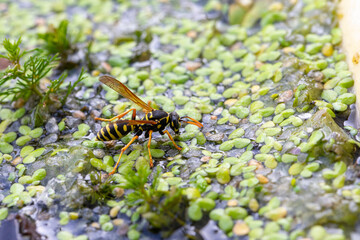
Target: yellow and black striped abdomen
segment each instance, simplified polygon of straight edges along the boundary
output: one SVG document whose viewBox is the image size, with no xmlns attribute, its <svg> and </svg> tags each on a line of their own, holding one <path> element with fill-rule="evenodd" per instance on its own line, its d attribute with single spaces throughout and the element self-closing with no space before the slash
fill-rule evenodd
<svg viewBox="0 0 360 240">
<path fill-rule="evenodd" d="M 116 140 L 121 138 L 125 136 L 130 132 L 134 130 L 134 125 L 129 125 L 125 122 L 113 122 L 108 124 L 100 130 L 97 134 L 96 140 L 101 141 L 105 141 Z"/>
</svg>

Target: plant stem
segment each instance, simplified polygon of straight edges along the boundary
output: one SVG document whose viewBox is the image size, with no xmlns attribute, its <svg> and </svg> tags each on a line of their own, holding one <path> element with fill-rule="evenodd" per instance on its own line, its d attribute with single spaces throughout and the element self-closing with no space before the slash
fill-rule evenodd
<svg viewBox="0 0 360 240">
<path fill-rule="evenodd" d="M 140 189 L 140 190 L 144 197 L 145 201 L 149 203 L 149 204 L 153 204 L 151 203 L 153 202 L 151 196 L 150 198 L 146 191 L 143 185 Z"/>
<path fill-rule="evenodd" d="M 173 213 L 168 210 L 165 210 L 164 208 L 164 210 L 170 217 L 174 219 L 182 226 L 184 226 L 186 223 L 179 218 L 174 215 Z"/>
<path fill-rule="evenodd" d="M 40 92 L 40 90 L 36 85 L 32 85 L 31 88 L 31 90 L 35 93 L 42 99 L 44 95 Z"/>
<path fill-rule="evenodd" d="M 141 187 L 140 190 L 143 195 L 146 202 L 150 205 L 154 204 L 153 205 L 158 209 L 161 210 L 161 209 L 169 216 L 177 221 L 180 225 L 184 226 L 186 223 L 177 217 L 170 211 L 166 209 L 164 209 L 160 206 L 158 202 L 153 201 L 153 200 L 146 192 L 144 187 Z"/>
</svg>

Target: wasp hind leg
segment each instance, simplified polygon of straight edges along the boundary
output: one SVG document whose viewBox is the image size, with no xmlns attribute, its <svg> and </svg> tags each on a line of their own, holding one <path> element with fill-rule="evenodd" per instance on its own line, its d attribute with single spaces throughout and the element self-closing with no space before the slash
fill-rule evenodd
<svg viewBox="0 0 360 240">
<path fill-rule="evenodd" d="M 93 119 L 97 120 L 110 122 L 116 119 L 120 119 L 125 116 L 125 115 L 131 111 L 133 111 L 132 116 L 132 120 L 135 120 L 136 116 L 136 110 L 137 109 L 134 108 L 130 109 L 125 112 L 114 117 L 110 119 L 98 118 L 96 117 Z"/>
<path fill-rule="evenodd" d="M 148 147 L 149 156 L 149 160 L 150 168 L 154 167 L 153 166 L 153 163 L 150 149 L 152 134 L 153 131 L 151 130 L 149 130 L 149 138 L 147 147 Z"/>
<path fill-rule="evenodd" d="M 111 172 L 108 174 L 110 175 L 114 174 L 116 171 L 118 165 L 122 156 L 122 155 L 125 151 L 139 136 L 135 135 L 137 136 L 134 136 L 128 144 L 121 149 L 121 152 L 117 162 L 115 166 Z"/>
<path fill-rule="evenodd" d="M 168 131 L 169 130 L 165 130 L 164 133 L 166 133 L 172 142 L 175 147 L 176 148 L 180 151 L 182 148 L 178 146 L 177 145 L 174 140 L 173 138 Z"/>
</svg>

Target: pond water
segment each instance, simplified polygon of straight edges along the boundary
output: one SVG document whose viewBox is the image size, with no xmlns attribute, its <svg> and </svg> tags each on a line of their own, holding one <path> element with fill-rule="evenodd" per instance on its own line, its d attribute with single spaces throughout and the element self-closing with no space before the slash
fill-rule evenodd
<svg viewBox="0 0 360 240">
<path fill-rule="evenodd" d="M 358 132 L 349 116 L 354 113 L 355 95 L 350 91 L 354 83 L 340 46 L 342 37 L 336 16 L 337 2 L 324 0 L 258 1 L 149 1 L 71 0 L 57 1 L 3 1 L 0 5 L 1 35 L 6 38 L 1 47 L 3 66 L 0 75 L 0 158 L 2 162 L 0 166 L 0 236 L 22 239 L 301 239 L 309 238 L 316 240 L 359 239 L 359 211 L 360 195 L 358 157 Z M 102 74 L 112 75 L 153 108 L 188 116 L 202 123 L 203 127 L 182 123 L 178 136 L 167 126 L 180 150 L 175 148 L 167 135 L 153 134 L 150 145 L 155 167 L 149 168 L 148 138 L 143 134 L 124 153 L 115 174 L 110 175 L 122 148 L 135 136 L 133 132 L 117 141 L 95 141 L 96 133 L 107 124 L 94 118 L 99 117 L 109 119 L 135 107 L 138 120 L 145 116 L 140 107 L 99 81 Z M 21 35 L 20 51 L 38 49 L 20 56 L 15 43 Z M 131 118 L 130 112 L 122 120 Z"/>
</svg>

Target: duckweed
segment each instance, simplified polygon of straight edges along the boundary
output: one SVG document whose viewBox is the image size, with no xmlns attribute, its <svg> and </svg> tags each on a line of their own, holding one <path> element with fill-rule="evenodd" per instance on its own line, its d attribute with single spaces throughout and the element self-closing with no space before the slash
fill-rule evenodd
<svg viewBox="0 0 360 240">
<path fill-rule="evenodd" d="M 76 139 L 79 139 L 87 135 L 90 128 L 91 127 L 86 124 L 80 124 L 78 127 L 79 130 L 73 133 L 73 137 Z"/>
<path fill-rule="evenodd" d="M 17 135 L 15 132 L 10 132 L 6 134 L 4 134 L 1 138 L 1 140 L 6 141 L 4 142 L 10 143 L 14 141 L 16 139 Z"/>
<path fill-rule="evenodd" d="M 332 184 L 334 188 L 338 189 L 343 187 L 345 183 L 345 175 L 340 175 L 338 176 L 333 180 Z"/>
<path fill-rule="evenodd" d="M 63 131 L 65 128 L 65 121 L 60 121 L 58 124 L 59 131 Z"/>
<path fill-rule="evenodd" d="M 197 200 L 197 203 L 200 208 L 206 211 L 209 211 L 213 209 L 216 205 L 215 201 L 211 198 L 209 197 L 205 197 L 207 198 L 201 198 Z"/>
<path fill-rule="evenodd" d="M 9 109 L 4 108 L 0 110 L 0 119 L 3 120 L 7 120 L 12 118 L 13 112 Z"/>
<path fill-rule="evenodd" d="M 106 170 L 107 166 L 99 159 L 95 158 L 91 158 L 90 161 L 91 165 L 99 170 Z"/>
<path fill-rule="evenodd" d="M 187 188 L 186 191 L 186 195 L 188 199 L 193 200 L 191 199 L 196 199 L 201 197 L 201 195 L 198 189 L 194 188 Z"/>
<path fill-rule="evenodd" d="M 272 115 L 274 113 L 275 109 L 272 107 L 266 107 L 268 108 L 260 109 L 259 112 L 263 117 L 268 117 Z"/>
<path fill-rule="evenodd" d="M 232 230 L 234 224 L 230 216 L 226 215 L 221 215 L 219 218 L 219 225 L 220 229 L 221 229 L 225 232 L 230 232 L 228 231 Z"/>
<path fill-rule="evenodd" d="M 11 153 L 13 150 L 13 146 L 8 143 L 4 142 L 0 142 L 0 152 L 6 154 Z"/>
<path fill-rule="evenodd" d="M 249 121 L 254 124 L 258 124 L 262 122 L 262 115 L 257 113 L 253 115 L 252 114 L 249 118 Z"/>
<path fill-rule="evenodd" d="M 40 128 L 36 128 L 30 131 L 29 134 L 32 138 L 39 138 L 43 133 L 43 129 L 39 127 Z"/>
<path fill-rule="evenodd" d="M 271 157 L 269 157 L 265 159 L 265 166 L 271 169 L 275 169 L 277 166 L 277 160 L 276 162 L 275 158 Z"/>
<path fill-rule="evenodd" d="M 12 117 L 16 120 L 22 118 L 26 112 L 26 109 L 24 108 L 20 108 L 14 112 Z"/>
<path fill-rule="evenodd" d="M 242 170 L 245 165 L 244 163 L 239 163 L 237 164 L 233 164 L 235 165 L 231 166 L 230 171 L 230 175 L 233 176 L 237 176 L 241 174 L 242 172 Z"/>
<path fill-rule="evenodd" d="M 309 234 L 314 240 L 318 240 L 325 239 L 326 235 L 327 235 L 326 231 L 322 226 L 317 225 L 313 226 L 310 230 Z"/>
<path fill-rule="evenodd" d="M 23 146 L 24 145 L 32 139 L 30 136 L 22 136 L 20 137 L 16 140 L 16 144 L 19 146 Z"/>
<path fill-rule="evenodd" d="M 231 179 L 230 175 L 230 171 L 229 168 L 224 167 L 220 167 L 218 171 L 216 173 L 216 177 L 217 181 L 221 184 L 225 184 L 229 182 Z"/>
<path fill-rule="evenodd" d="M 233 139 L 233 143 L 236 148 L 244 148 L 248 146 L 251 142 L 251 140 L 246 138 L 235 138 L 237 139 Z"/>
<path fill-rule="evenodd" d="M 66 212 L 62 211 L 62 213 L 61 211 L 59 215 L 60 219 L 59 224 L 62 225 L 66 225 L 68 224 L 70 219 L 69 216 L 68 212 Z"/>
<path fill-rule="evenodd" d="M 140 238 L 140 234 L 137 230 L 133 229 L 130 229 L 127 234 L 128 238 L 131 240 L 136 240 Z"/>
<path fill-rule="evenodd" d="M 277 127 L 278 128 L 268 128 L 264 129 L 265 134 L 268 136 L 275 136 L 281 133 L 281 128 Z"/>
<path fill-rule="evenodd" d="M 235 115 L 239 118 L 241 119 L 245 118 L 250 114 L 250 110 L 248 108 L 241 106 L 237 107 L 236 107 L 235 111 Z"/>
<path fill-rule="evenodd" d="M 229 207 L 225 209 L 225 214 L 229 215 L 232 219 L 236 220 L 240 219 L 244 219 L 248 214 L 246 210 L 247 209 L 245 209 L 241 207 Z"/>
<path fill-rule="evenodd" d="M 282 154 L 281 161 L 285 163 L 289 163 L 294 162 L 298 160 L 298 157 L 294 155 L 290 154 L 284 154 L 283 156 Z"/>
<path fill-rule="evenodd" d="M 20 152 L 20 156 L 23 157 L 27 156 L 28 155 L 32 152 L 34 151 L 34 147 L 30 146 L 26 146 L 22 148 Z"/>
<path fill-rule="evenodd" d="M 92 141 L 86 140 L 82 142 L 82 145 L 86 147 L 93 148 L 104 148 L 105 146 L 104 142 L 98 141 Z"/>
<path fill-rule="evenodd" d="M 36 158 L 40 156 L 44 153 L 46 149 L 44 148 L 39 148 L 35 150 L 28 155 L 30 155 L 35 157 Z"/>
<path fill-rule="evenodd" d="M 256 186 L 259 182 L 259 180 L 258 179 L 254 177 L 250 177 L 250 178 L 243 180 L 240 182 L 240 186 L 245 187 L 252 187 Z"/>
<path fill-rule="evenodd" d="M 336 177 L 337 175 L 337 173 L 329 169 L 324 169 L 322 172 L 323 177 L 326 179 L 332 179 Z"/>
<path fill-rule="evenodd" d="M 27 106 L 16 111 L 0 107 L 0 149 L 4 167 L 16 166 L 14 172 L 7 177 L 13 183 L 8 196 L 4 196 L 3 206 L 22 206 L 30 203 L 36 192 L 46 188 L 46 194 L 54 204 L 59 199 L 71 207 L 73 202 L 52 187 L 54 166 L 66 166 L 70 170 L 76 165 L 71 176 L 63 172 L 55 181 L 68 191 L 67 184 L 75 173 L 81 172 L 83 176 L 73 187 L 85 199 L 95 200 L 95 204 L 107 203 L 113 209 L 96 209 L 100 221 L 86 225 L 106 236 L 107 232 L 118 231 L 125 222 L 128 239 L 144 238 L 140 233 L 149 223 L 160 230 L 169 217 L 161 208 L 164 201 L 177 210 L 176 201 L 180 202 L 187 214 L 175 214 L 180 223 L 184 215 L 193 221 L 200 221 L 208 215 L 230 238 L 240 236 L 253 239 L 291 239 L 310 237 L 315 239 L 344 238 L 341 234 L 327 234 L 324 227 L 309 225 L 310 230 L 292 224 L 292 218 L 301 219 L 301 211 L 294 212 L 283 205 L 283 200 L 308 201 L 302 190 L 304 178 L 323 178 L 325 182 L 323 188 L 331 198 L 337 188 L 343 193 L 337 196 L 340 208 L 345 198 L 349 206 L 358 202 L 358 189 L 351 189 L 353 180 L 347 179 L 347 160 L 352 153 L 351 148 L 357 143 L 344 133 L 333 129 L 334 122 L 329 123 L 320 118 L 311 123 L 313 114 L 322 109 L 334 117 L 346 117 L 357 97 L 347 91 L 355 84 L 339 46 L 342 38 L 340 28 L 330 29 L 315 18 L 333 11 L 331 4 L 302 1 L 293 8 L 293 3 L 274 2 L 269 6 L 263 6 L 260 0 L 249 7 L 250 11 L 237 4 L 226 5 L 220 1 L 208 1 L 204 6 L 210 17 L 203 21 L 184 19 L 180 7 L 178 19 L 163 15 L 162 24 L 150 24 L 146 31 L 135 30 L 135 36 L 107 37 L 97 27 L 105 18 L 109 26 L 102 31 L 113 31 L 113 21 L 119 13 L 123 17 L 127 9 L 142 7 L 143 1 L 136 6 L 126 1 L 121 5 L 111 2 L 102 3 L 101 12 L 97 1 L 77 6 L 89 13 L 89 18 L 74 17 L 71 27 L 81 32 L 85 29 L 93 41 L 90 56 L 102 63 L 88 68 L 95 69 L 90 77 L 80 85 L 78 93 L 70 95 L 63 112 L 53 114 L 57 121 L 59 116 L 65 117 L 57 123 L 59 131 L 51 133 L 51 123 L 46 126 L 46 136 L 42 127 L 31 130 L 32 122 Z M 138 95 L 154 101 L 150 106 L 201 119 L 204 126 L 201 130 L 189 124 L 175 142 L 184 149 L 180 152 L 173 148 L 171 142 L 154 136 L 151 152 L 154 158 L 161 160 L 153 162 L 163 166 L 159 173 L 153 168 L 147 176 L 141 170 L 148 162 L 146 139 L 139 138 L 139 144 L 132 145 L 123 156 L 117 173 L 107 182 L 98 172 L 103 171 L 110 172 L 114 164 L 111 151 L 119 151 L 123 144 L 117 142 L 114 150 L 108 149 L 109 144 L 84 138 L 93 138 L 100 125 L 91 119 L 100 113 L 109 118 L 126 110 L 131 105 L 117 93 L 106 87 L 101 93 L 96 91 L 99 72 L 110 73 L 128 86 Z M 290 186 L 295 194 L 279 199 L 274 192 L 263 192 L 269 182 L 275 188 L 281 175 L 281 182 Z M 68 108 L 76 105 L 76 99 L 81 99 L 84 107 L 81 111 L 89 113 L 89 117 L 81 123 L 67 114 Z M 140 25 L 152 19 L 152 6 L 129 20 Z M 83 216 L 60 211 L 59 224 L 64 225 Z M 67 14 L 67 3 L 52 6 L 55 19 L 62 13 Z M 56 235 L 60 239 L 88 239 L 84 235 L 76 237 L 69 232 L 61 231 Z M 10 16 L 17 12 L 26 18 L 21 6 L 14 2 L 15 7 L 7 8 Z M 305 29 L 297 23 L 299 15 L 310 27 L 316 19 L 316 35 L 313 28 Z M 229 17 L 230 26 L 221 19 L 214 20 L 210 15 L 220 10 L 224 18 Z M 66 146 L 53 146 L 59 143 L 46 144 L 53 134 Z M 46 21 L 48 4 L 40 4 L 38 10 Z M 7 218 L 8 208 L 1 208 L 0 220 Z M 307 194 L 315 199 L 316 193 L 309 184 Z M 36 44 L 31 38 L 24 36 L 26 46 Z M 139 189 L 145 190 L 148 198 L 139 199 Z M 10 21 L 9 29 L 17 32 L 16 21 Z M 45 31 L 40 23 L 31 31 Z M 81 144 L 74 150 L 67 143 L 77 145 L 82 137 Z M 139 184 L 127 190 L 119 189 L 135 183 Z M 343 150 L 340 138 L 350 145 Z M 81 51 L 86 40 L 81 33 Z M 356 136 L 357 130 L 348 128 L 352 136 Z M 335 208 L 327 208 L 329 214 L 337 212 Z M 131 138 L 129 134 L 122 142 L 128 143 Z M 73 161 L 61 162 L 70 155 Z M 332 219 L 332 227 L 337 228 L 337 221 Z M 110 52 L 110 57 L 101 54 L 105 51 Z M 261 14 L 256 13 L 255 9 L 263 9 Z M 302 175 L 289 180 L 288 176 Z M 314 201 L 312 207 L 317 208 L 318 202 Z M 120 214 L 122 219 L 112 219 Z M 322 174 L 313 174 L 320 169 Z M 23 184 L 32 184 L 25 189 Z M 45 151 L 52 152 L 43 157 Z M 79 226 L 74 222 L 71 228 Z M 265 193 L 268 198 L 260 198 Z M 77 198 L 81 206 L 82 198 Z M 322 211 L 314 211 L 321 216 Z"/>
<path fill-rule="evenodd" d="M 33 181 L 39 181 L 45 178 L 46 176 L 46 170 L 44 169 L 39 169 L 35 171 L 32 176 Z"/>
<path fill-rule="evenodd" d="M 290 175 L 296 175 L 300 174 L 300 173 L 303 169 L 304 165 L 303 167 L 303 164 L 299 163 L 296 163 L 292 164 L 288 171 Z"/>
<path fill-rule="evenodd" d="M 7 218 L 8 214 L 8 208 L 4 207 L 2 208 L 0 208 L 0 221 L 1 221 Z"/>
<path fill-rule="evenodd" d="M 221 144 L 219 148 L 219 149 L 223 151 L 227 151 L 231 150 L 234 146 L 234 141 L 230 140 L 232 141 L 226 141 Z"/>
<path fill-rule="evenodd" d="M 338 102 L 340 102 L 344 104 L 349 105 L 355 103 L 356 100 L 356 96 L 354 94 L 350 93 L 345 93 L 341 95 L 335 100 Z"/>
<path fill-rule="evenodd" d="M 108 222 L 104 223 L 101 227 L 103 231 L 108 231 L 108 232 L 113 230 L 114 227 L 112 223 L 111 222 Z"/>
<path fill-rule="evenodd" d="M 198 221 L 201 220 L 201 219 L 203 215 L 201 209 L 198 205 L 199 204 L 191 204 L 189 208 L 188 209 L 188 214 L 190 219 L 194 221 Z"/>
<path fill-rule="evenodd" d="M 22 184 L 30 184 L 34 181 L 32 177 L 30 176 L 24 175 L 26 176 L 21 176 L 18 180 L 19 183 Z"/>
<path fill-rule="evenodd" d="M 155 158 L 160 158 L 164 156 L 165 154 L 165 152 L 163 150 L 159 149 L 150 149 L 151 153 L 151 155 Z"/>
</svg>

